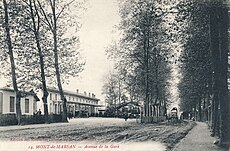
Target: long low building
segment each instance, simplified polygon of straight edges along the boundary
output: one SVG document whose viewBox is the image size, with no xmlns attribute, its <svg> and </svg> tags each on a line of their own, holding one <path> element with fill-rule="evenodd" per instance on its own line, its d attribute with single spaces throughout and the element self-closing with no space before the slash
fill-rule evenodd
<svg viewBox="0 0 230 151">
<path fill-rule="evenodd" d="M 88 93 L 88 95 L 85 91 L 84 93 L 79 93 L 79 90 L 74 91 L 76 92 L 70 91 L 65 91 L 64 89 L 64 94 L 67 100 L 67 112 L 72 114 L 72 116 L 79 116 L 78 114 L 83 111 L 85 111 L 89 116 L 94 114 L 98 113 L 98 107 L 100 107 L 99 103 L 100 99 L 96 98 L 96 96 L 92 93 Z M 58 89 L 52 88 L 48 88 L 48 91 L 49 95 L 47 99 L 48 110 L 49 114 L 60 114 L 62 111 L 62 102 L 59 93 Z M 41 100 L 37 102 L 37 109 L 40 109 L 43 113 L 44 109 L 42 99 L 43 92 L 41 91 L 43 90 L 39 90 L 37 93 L 37 95 L 40 99 Z"/>
<path fill-rule="evenodd" d="M 0 114 L 11 114 L 16 113 L 16 94 L 12 88 L 4 87 L 2 88 L 0 88 Z M 30 92 L 25 92 L 24 94 L 23 92 L 23 97 L 21 99 L 21 109 L 22 115 L 32 115 L 36 112 L 37 108 L 37 103 L 38 99 L 35 94 L 36 93 Z"/>
</svg>

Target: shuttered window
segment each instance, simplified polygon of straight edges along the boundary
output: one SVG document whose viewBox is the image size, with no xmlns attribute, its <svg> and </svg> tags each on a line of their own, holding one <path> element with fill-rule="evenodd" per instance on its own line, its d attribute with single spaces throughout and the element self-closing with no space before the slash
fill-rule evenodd
<svg viewBox="0 0 230 151">
<path fill-rule="evenodd" d="M 52 93 L 50 93 L 50 100 L 52 100 Z"/>
<path fill-rule="evenodd" d="M 11 96 L 10 97 L 10 112 L 15 112 L 15 97 Z"/>
<path fill-rule="evenodd" d="M 3 112 L 3 94 L 4 93 L 0 92 L 0 114 L 4 113 Z"/>
<path fill-rule="evenodd" d="M 29 113 L 29 99 L 25 99 L 25 113 Z"/>
</svg>

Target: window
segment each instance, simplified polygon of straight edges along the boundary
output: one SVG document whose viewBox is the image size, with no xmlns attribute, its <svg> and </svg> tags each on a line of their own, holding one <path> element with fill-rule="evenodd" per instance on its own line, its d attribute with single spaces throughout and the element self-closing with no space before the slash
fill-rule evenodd
<svg viewBox="0 0 230 151">
<path fill-rule="evenodd" d="M 50 93 L 50 100 L 52 100 L 52 93 Z"/>
<path fill-rule="evenodd" d="M 62 111 L 62 104 L 59 104 L 59 113 L 63 112 Z"/>
<path fill-rule="evenodd" d="M 3 112 L 3 94 L 4 93 L 0 92 L 0 114 L 4 113 Z"/>
<path fill-rule="evenodd" d="M 55 109 L 54 113 L 57 114 L 57 104 L 55 104 Z"/>
<path fill-rule="evenodd" d="M 55 94 L 55 100 L 57 100 L 57 94 Z"/>
<path fill-rule="evenodd" d="M 25 99 L 25 113 L 29 113 L 29 99 Z"/>
<path fill-rule="evenodd" d="M 15 111 L 14 107 L 15 109 L 15 97 L 11 96 L 10 97 L 10 112 L 14 112 Z"/>
<path fill-rule="evenodd" d="M 35 114 L 36 108 L 36 103 L 37 105 L 36 101 L 37 102 L 35 99 L 33 102 L 33 106 L 32 110 Z"/>
<path fill-rule="evenodd" d="M 50 109 L 48 110 L 52 111 L 52 103 L 50 103 Z"/>
</svg>

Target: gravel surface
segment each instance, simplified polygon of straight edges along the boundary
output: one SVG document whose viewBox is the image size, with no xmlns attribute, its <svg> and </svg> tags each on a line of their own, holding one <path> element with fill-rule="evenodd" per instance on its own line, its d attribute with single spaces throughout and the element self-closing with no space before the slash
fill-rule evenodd
<svg viewBox="0 0 230 151">
<path fill-rule="evenodd" d="M 221 148 L 213 144 L 213 142 L 217 139 L 215 138 L 210 136 L 211 132 L 209 131 L 207 123 L 197 122 L 197 126 L 195 126 L 183 140 L 179 143 L 176 146 L 173 150 L 174 151 L 228 151 L 228 149 Z"/>
<path fill-rule="evenodd" d="M 166 123 L 154 124 L 143 124 L 137 123 L 135 119 L 129 119 L 128 121 L 124 121 L 124 119 L 112 118 L 79 118 L 77 119 L 71 119 L 69 123 L 61 123 L 33 125 L 18 126 L 0 127 L 0 140 L 10 142 L 8 141 L 16 142 L 14 141 L 26 142 L 31 141 L 33 142 L 37 141 L 50 142 L 81 142 L 81 144 L 96 144 L 100 143 L 107 144 L 127 144 L 134 143 L 133 147 L 138 143 L 148 143 L 144 145 L 145 147 L 151 144 L 161 148 L 160 150 L 165 150 L 166 148 L 169 150 L 184 137 L 187 133 L 194 125 L 193 123 L 184 122 L 176 125 Z M 148 147 L 149 150 L 151 148 L 155 151 L 154 147 Z M 125 148 L 121 149 L 125 151 Z M 141 147 L 143 151 L 143 147 Z"/>
</svg>

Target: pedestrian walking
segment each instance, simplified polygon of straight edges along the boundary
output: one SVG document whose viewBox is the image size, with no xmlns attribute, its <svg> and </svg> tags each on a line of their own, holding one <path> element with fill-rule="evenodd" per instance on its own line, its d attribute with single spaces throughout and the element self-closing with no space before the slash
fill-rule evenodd
<svg viewBox="0 0 230 151">
<path fill-rule="evenodd" d="M 128 113 L 126 111 L 124 117 L 125 121 L 127 121 L 128 117 Z"/>
</svg>

